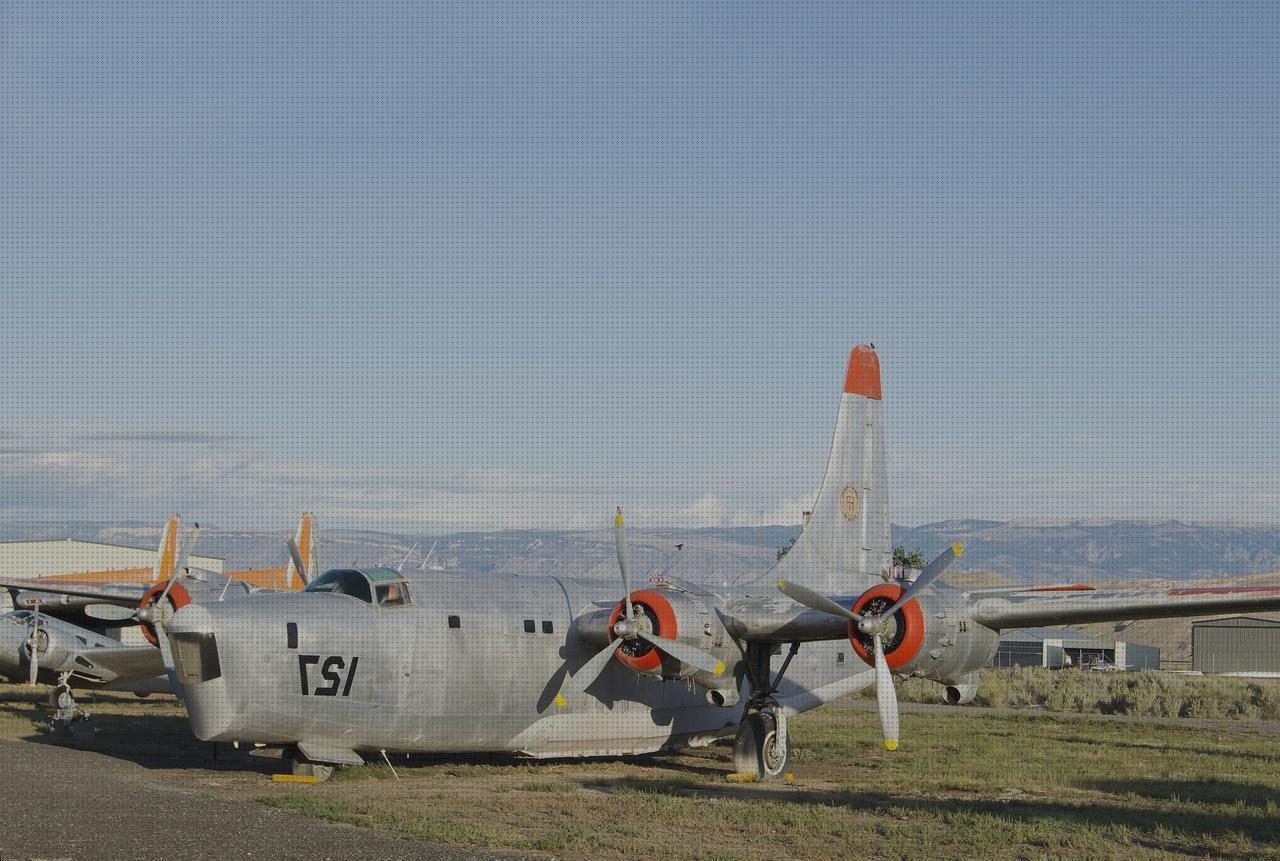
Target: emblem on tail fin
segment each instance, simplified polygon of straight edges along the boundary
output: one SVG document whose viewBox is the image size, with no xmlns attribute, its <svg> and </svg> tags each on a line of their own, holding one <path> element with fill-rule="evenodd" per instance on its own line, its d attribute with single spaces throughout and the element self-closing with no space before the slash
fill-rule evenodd
<svg viewBox="0 0 1280 861">
<path fill-rule="evenodd" d="M 853 483 L 847 483 L 841 491 L 839 498 L 839 506 L 842 516 L 850 523 L 856 522 L 861 512 L 861 501 Z"/>
</svg>

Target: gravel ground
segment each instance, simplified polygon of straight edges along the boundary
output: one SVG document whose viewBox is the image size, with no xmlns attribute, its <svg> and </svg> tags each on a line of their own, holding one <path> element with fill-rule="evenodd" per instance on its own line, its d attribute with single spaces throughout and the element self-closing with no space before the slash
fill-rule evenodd
<svg viewBox="0 0 1280 861">
<path fill-rule="evenodd" d="M 224 779 L 239 785 L 242 781 L 217 770 L 186 769 L 183 776 L 110 755 L 40 742 L 0 740 L 0 752 L 8 778 L 0 783 L 0 807 L 4 812 L 5 826 L 0 832 L 0 857 L 6 861 L 21 859 L 137 859 L 215 859 L 238 858 L 286 859 L 490 859 L 519 857 L 408 841 L 374 831 L 324 822 L 255 803 L 250 785 L 239 787 L 248 792 L 243 801 L 226 797 Z M 266 777 L 256 773 L 247 779 L 263 781 Z M 210 795 L 201 784 L 215 787 Z"/>
</svg>

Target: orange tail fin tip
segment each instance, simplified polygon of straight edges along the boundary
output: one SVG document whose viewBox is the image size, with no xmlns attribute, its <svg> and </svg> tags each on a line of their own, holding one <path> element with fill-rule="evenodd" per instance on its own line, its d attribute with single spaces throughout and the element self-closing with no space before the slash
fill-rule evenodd
<svg viewBox="0 0 1280 861">
<path fill-rule="evenodd" d="M 845 394 L 855 394 L 875 400 L 882 400 L 880 369 L 878 357 L 873 348 L 863 343 L 854 348 L 850 355 L 845 379 L 844 390 Z"/>
</svg>

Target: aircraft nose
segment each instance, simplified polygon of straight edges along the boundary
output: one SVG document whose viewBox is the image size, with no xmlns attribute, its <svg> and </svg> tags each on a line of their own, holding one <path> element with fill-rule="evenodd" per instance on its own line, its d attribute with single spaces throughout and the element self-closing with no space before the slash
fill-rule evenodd
<svg viewBox="0 0 1280 861">
<path fill-rule="evenodd" d="M 179 682 L 186 688 L 221 678 L 222 672 L 217 640 L 208 610 L 195 603 L 182 608 L 176 613 L 165 631 L 171 643 L 174 666 Z"/>
</svg>

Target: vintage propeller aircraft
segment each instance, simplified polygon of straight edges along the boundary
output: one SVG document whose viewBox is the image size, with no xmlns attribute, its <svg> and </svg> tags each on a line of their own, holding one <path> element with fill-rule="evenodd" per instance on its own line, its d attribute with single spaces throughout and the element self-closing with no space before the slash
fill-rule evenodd
<svg viewBox="0 0 1280 861">
<path fill-rule="evenodd" d="M 201 739 L 250 744 L 289 755 L 296 776 L 323 779 L 337 764 L 359 764 L 363 753 L 505 751 L 540 757 L 623 755 L 700 745 L 735 732 L 734 767 L 749 778 L 774 779 L 788 773 L 790 716 L 875 684 L 885 746 L 896 749 L 900 734 L 893 676 L 922 676 L 940 683 L 945 701 L 958 704 L 973 699 L 978 669 L 989 664 L 1002 628 L 1280 608 L 1280 587 L 1103 591 L 1081 585 L 961 590 L 937 580 L 964 548 L 949 546 L 911 583 L 892 581 L 879 360 L 870 346 L 857 346 L 849 358 L 829 462 L 812 513 L 794 547 L 769 574 L 746 586 L 722 590 L 669 579 L 632 591 L 620 510 L 615 522 L 621 586 L 567 577 L 499 577 L 367 568 L 331 569 L 298 592 L 233 601 L 192 603 L 179 609 L 166 628 L 194 733 Z"/>
<path fill-rule="evenodd" d="M 25 580 L 0 580 L 0 587 L 11 590 L 15 610 L 0 616 L 0 673 L 10 678 L 26 678 L 32 686 L 42 679 L 55 684 L 48 700 L 60 716 L 54 723 L 69 724 L 77 714 L 72 685 L 131 690 L 140 694 L 171 690 L 170 680 L 165 678 L 167 641 L 157 636 L 157 628 L 180 607 L 193 601 L 223 600 L 273 588 L 301 588 L 314 565 L 314 516 L 305 512 L 290 543 L 290 560 L 285 567 L 241 570 L 220 575 L 188 566 L 200 530 L 196 523 L 180 543 L 181 521 L 176 515 L 167 520 L 152 569 L 86 572 Z M 146 644 L 123 643 L 115 631 L 138 624 Z"/>
</svg>

